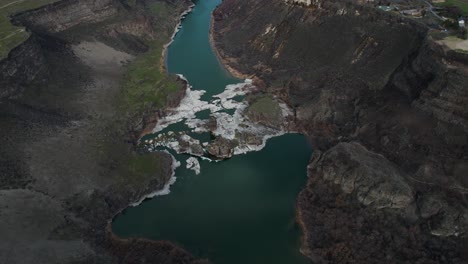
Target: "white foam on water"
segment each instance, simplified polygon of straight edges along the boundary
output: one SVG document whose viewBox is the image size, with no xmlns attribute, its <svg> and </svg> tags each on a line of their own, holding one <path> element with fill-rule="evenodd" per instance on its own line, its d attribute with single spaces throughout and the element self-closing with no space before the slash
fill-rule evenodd
<svg viewBox="0 0 468 264">
<path fill-rule="evenodd" d="M 194 118 L 192 119 L 187 119 L 185 122 L 185 123 L 192 131 L 196 133 L 209 132 L 209 130 L 206 126 L 208 125 L 209 121 L 210 120 L 202 120 Z"/>
<path fill-rule="evenodd" d="M 217 126 L 216 129 L 212 131 L 213 134 L 217 136 L 222 136 L 223 138 L 230 139 L 234 139 L 239 126 L 239 125 L 242 121 L 226 113 L 216 113 L 212 115 L 216 118 L 217 122 Z"/>
<path fill-rule="evenodd" d="M 200 149 L 203 147 L 199 140 L 193 138 L 186 134 L 182 133 L 176 134 L 171 131 L 159 134 L 152 143 L 146 142 L 148 150 L 152 151 L 158 147 L 162 147 L 174 150 L 178 154 L 186 153 L 195 156 L 202 156 L 203 153 L 194 152 L 191 147 L 197 147 Z"/>
<path fill-rule="evenodd" d="M 186 168 L 189 169 L 193 170 L 197 176 L 200 173 L 201 169 L 200 163 L 199 163 L 198 159 L 194 157 L 191 157 L 187 159 L 186 162 L 187 163 Z"/>
<path fill-rule="evenodd" d="M 192 90 L 190 84 L 188 84 L 186 94 L 178 107 L 169 110 L 167 116 L 159 120 L 153 132 L 155 133 L 159 132 L 168 126 L 183 121 L 190 128 L 190 132 L 210 132 L 208 126 L 209 120 L 201 120 L 196 118 L 196 113 L 207 110 L 211 111 L 211 115 L 216 121 L 216 128 L 211 132 L 216 136 L 231 140 L 237 139 L 238 134 L 243 133 L 256 136 L 256 143 L 261 142 L 261 144 L 249 144 L 246 142 L 241 142 L 234 150 L 234 155 L 243 154 L 253 151 L 258 151 L 264 148 L 268 139 L 286 134 L 286 121 L 277 129 L 268 127 L 258 123 L 250 122 L 244 113 L 248 107 L 248 103 L 244 101 L 239 102 L 231 98 L 238 96 L 244 96 L 256 88 L 250 79 L 247 79 L 242 83 L 227 85 L 223 92 L 214 96 L 212 101 L 205 101 L 200 98 L 207 92 L 203 90 Z M 178 153 L 181 153 L 180 145 L 178 140 L 174 138 L 163 138 L 162 141 L 155 141 L 152 147 L 161 146 L 173 149 Z M 293 113 L 287 104 L 276 98 L 275 99 L 279 105 L 284 120 Z M 192 144 L 198 144 L 205 147 L 208 143 L 191 140 L 187 138 L 183 140 Z M 221 110 L 226 109 L 235 109 L 234 114 L 231 115 Z M 205 156 L 201 158 L 213 161 Z M 178 76 L 187 81 L 183 75 Z M 160 133 L 157 138 L 161 138 Z"/>
<path fill-rule="evenodd" d="M 200 160 L 204 160 L 210 162 L 220 162 L 221 160 L 214 159 L 216 160 L 214 160 L 208 157 L 202 156 L 198 158 L 202 159 Z"/>
<path fill-rule="evenodd" d="M 157 122 L 157 124 L 153 130 L 153 134 L 159 132 L 168 127 L 169 125 L 177 123 L 185 119 L 195 119 L 195 114 L 202 111 L 207 110 L 211 110 L 211 112 L 216 112 L 222 109 L 217 105 L 200 99 L 202 95 L 207 92 L 203 90 L 192 90 L 190 85 L 188 85 L 186 91 L 186 95 L 181 101 L 178 107 L 168 110 L 168 114 Z M 179 75 L 180 78 L 186 80 L 184 76 Z"/>
</svg>

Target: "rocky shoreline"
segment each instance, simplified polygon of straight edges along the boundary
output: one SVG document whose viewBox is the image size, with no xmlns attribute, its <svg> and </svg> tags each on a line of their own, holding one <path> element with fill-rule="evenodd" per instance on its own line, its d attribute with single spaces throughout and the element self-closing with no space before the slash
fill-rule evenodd
<svg viewBox="0 0 468 264">
<path fill-rule="evenodd" d="M 176 107 L 186 95 L 186 90 L 189 85 L 187 81 L 183 78 L 178 78 L 176 82 L 180 82 L 182 87 L 180 91 L 176 93 L 175 100 L 169 104 L 165 106 L 165 109 L 160 109 L 155 113 L 144 117 L 144 123 L 142 127 L 141 131 L 138 131 L 138 135 L 135 139 L 135 145 L 142 141 L 140 140 L 147 135 L 152 134 L 154 129 L 158 123 L 160 119 L 167 115 L 167 110 Z M 166 72 L 165 67 L 160 69 Z"/>
<path fill-rule="evenodd" d="M 243 80 L 246 79 L 251 79 L 256 76 L 249 75 L 242 73 L 230 65 L 229 60 L 225 56 L 221 56 L 220 52 L 223 50 L 216 48 L 214 38 L 214 31 L 213 27 L 214 23 L 214 17 L 212 13 L 211 17 L 209 35 L 209 42 L 212 49 L 218 59 L 220 63 L 230 74 L 236 78 Z"/>
<path fill-rule="evenodd" d="M 185 153 L 195 157 L 216 160 L 228 159 L 236 155 L 243 154 L 253 151 L 258 151 L 264 148 L 268 139 L 288 133 L 296 132 L 292 123 L 292 111 L 281 99 L 259 92 L 259 88 L 254 85 L 251 80 L 247 79 L 242 83 L 228 85 L 222 93 L 213 96 L 212 100 L 208 101 L 200 100 L 205 90 L 192 90 L 190 85 L 188 85 L 185 96 L 177 107 L 167 109 L 166 115 L 160 118 L 153 130 L 155 137 L 142 142 L 142 146 L 151 152 L 161 148 L 171 149 L 179 154 Z M 189 129 L 185 131 L 165 131 L 168 126 L 184 123 Z M 213 139 L 204 142 L 193 138 L 194 134 L 209 133 Z M 204 111 L 210 111 L 210 119 L 198 119 L 197 114 Z M 233 99 L 240 96 L 245 97 L 240 101 Z"/>
<path fill-rule="evenodd" d="M 168 47 L 171 45 L 174 40 L 174 38 L 177 34 L 178 33 L 181 26 L 183 20 L 186 16 L 187 15 L 192 12 L 193 8 L 196 5 L 192 3 L 180 16 L 180 18 L 179 22 L 175 27 L 172 35 L 169 42 L 163 46 L 160 63 L 161 67 L 160 71 L 166 72 L 167 70 L 166 68 L 167 52 Z"/>
<path fill-rule="evenodd" d="M 165 187 L 173 179 L 174 161 L 168 153 L 138 153 L 132 144 L 132 134 L 140 135 L 157 109 L 140 109 L 141 116 L 128 106 L 122 104 L 122 95 L 140 87 L 123 86 L 124 81 L 141 53 L 152 52 L 152 41 L 169 42 L 171 37 L 164 34 L 179 23 L 181 14 L 193 5 L 190 1 L 152 0 L 139 1 L 134 5 L 118 0 L 93 1 L 89 0 L 66 0 L 14 16 L 15 23 L 23 23 L 31 32 L 31 38 L 11 52 L 7 59 L 0 61 L 0 127 L 1 144 L 0 157 L 0 233 L 3 239 L 0 243 L 0 259 L 15 263 L 138 263 L 146 261 L 154 263 L 203 263 L 171 243 L 134 239 L 123 240 L 114 236 L 110 230 L 110 219 L 136 201 Z M 164 7 L 167 13 L 149 13 L 149 6 Z M 178 104 L 177 99 L 167 97 L 168 108 Z M 125 102 L 141 107 L 124 96 Z M 59 27 L 53 23 L 61 23 Z"/>
<path fill-rule="evenodd" d="M 349 1 L 316 1 L 308 8 L 279 1 L 250 0 L 246 1 L 225 0 L 213 13 L 212 44 L 222 62 L 235 69 L 232 73 L 258 77 L 264 83 L 265 91 L 281 97 L 293 107 L 297 128 L 310 138 L 315 151 L 309 167 L 309 182 L 298 198 L 297 220 L 303 231 L 303 244 L 301 251 L 315 263 L 341 263 L 346 262 L 369 263 L 381 262 L 390 263 L 465 263 L 468 228 L 468 213 L 466 199 L 466 174 L 468 170 L 466 116 L 466 101 L 467 65 L 454 60 L 431 41 L 426 28 L 412 21 L 389 15 Z"/>
</svg>

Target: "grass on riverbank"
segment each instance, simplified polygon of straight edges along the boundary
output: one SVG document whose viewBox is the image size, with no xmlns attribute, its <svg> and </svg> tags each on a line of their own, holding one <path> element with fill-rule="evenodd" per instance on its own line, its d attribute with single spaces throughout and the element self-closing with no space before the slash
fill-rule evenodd
<svg viewBox="0 0 468 264">
<path fill-rule="evenodd" d="M 37 8 L 44 5 L 52 3 L 59 0 L 0 0 L 0 60 L 8 56 L 9 51 L 17 46 L 23 42 L 29 37 L 29 33 L 25 31 L 25 29 L 21 27 L 16 27 L 10 23 L 10 16 L 16 13 L 27 10 Z"/>
<path fill-rule="evenodd" d="M 163 46 L 160 41 L 151 41 L 149 51 L 135 59 L 128 67 L 124 82 L 124 86 L 122 98 L 124 102 L 122 106 L 124 111 L 129 110 L 138 114 L 142 114 L 146 109 L 153 108 L 163 108 L 167 103 L 171 95 L 181 89 L 181 84 L 177 82 L 175 76 L 170 76 L 161 71 L 161 65 L 160 65 Z"/>
<path fill-rule="evenodd" d="M 171 101 L 174 95 L 183 88 L 182 83 L 177 81 L 177 77 L 166 73 L 163 69 L 161 63 L 164 63 L 162 56 L 164 45 L 169 42 L 174 29 L 177 16 L 181 11 L 180 8 L 175 8 L 167 3 L 162 1 L 150 1 L 148 8 L 143 11 L 148 12 L 154 19 L 155 23 L 152 27 L 157 34 L 155 39 L 145 40 L 145 43 L 148 47 L 148 51 L 137 56 L 137 58 L 127 65 L 126 73 L 122 82 L 122 89 L 117 101 L 119 113 L 126 115 L 124 121 L 129 118 L 133 120 L 141 118 L 159 109 L 164 109 Z M 116 165 L 121 176 L 121 188 L 128 188 L 128 184 L 136 184 L 154 179 L 156 175 L 165 175 L 163 171 L 171 161 L 161 157 L 161 153 L 150 153 L 142 154 L 132 153 L 121 163 Z M 114 141 L 106 144 L 103 152 L 106 156 L 116 150 L 116 146 Z M 125 144 L 118 144 L 119 152 L 126 153 Z M 110 130 L 115 132 L 122 127 Z M 114 160 L 122 160 L 118 158 Z"/>
<path fill-rule="evenodd" d="M 170 97 L 183 88 L 181 83 L 177 81 L 177 76 L 169 75 L 165 72 L 161 70 L 164 62 L 161 58 L 164 46 L 169 41 L 175 26 L 172 20 L 180 10 L 176 10 L 166 2 L 157 1 L 151 3 L 146 11 L 150 13 L 158 22 L 154 26 L 156 32 L 158 32 L 158 37 L 153 40 L 148 40 L 147 43 L 149 50 L 145 53 L 139 56 L 132 62 L 128 66 L 123 86 L 121 110 L 128 112 L 129 111 L 141 115 L 149 109 L 164 108 L 173 99 Z M 159 21 L 169 21 L 163 24 Z"/>
</svg>

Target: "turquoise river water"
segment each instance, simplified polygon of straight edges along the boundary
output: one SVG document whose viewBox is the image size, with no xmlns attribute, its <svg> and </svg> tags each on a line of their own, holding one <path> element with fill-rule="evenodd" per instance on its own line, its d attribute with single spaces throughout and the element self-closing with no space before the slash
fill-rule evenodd
<svg viewBox="0 0 468 264">
<path fill-rule="evenodd" d="M 170 194 L 153 198 L 135 207 L 128 208 L 113 221 L 113 231 L 120 237 L 141 237 L 158 240 L 169 240 L 186 249 L 197 257 L 207 258 L 216 264 L 250 263 L 255 264 L 267 263 L 276 264 L 300 264 L 309 262 L 299 253 L 300 241 L 300 232 L 295 222 L 295 209 L 297 196 L 307 181 L 306 169 L 312 150 L 302 135 L 290 134 L 270 139 L 265 148 L 257 152 L 251 152 L 220 162 L 212 162 L 200 160 L 201 172 L 198 176 L 191 170 L 185 169 L 185 160 L 190 156 L 171 153 L 183 164 L 176 171 L 177 181 L 172 185 Z M 210 97 L 223 91 L 226 85 L 242 82 L 229 75 L 218 61 L 209 44 L 209 30 L 211 13 L 222 0 L 197 0 L 194 9 L 183 21 L 182 28 L 175 38 L 168 50 L 167 65 L 169 72 L 183 74 L 195 90 L 206 90 L 204 97 Z M 174 124 L 166 129 L 183 129 L 183 125 Z"/>
</svg>

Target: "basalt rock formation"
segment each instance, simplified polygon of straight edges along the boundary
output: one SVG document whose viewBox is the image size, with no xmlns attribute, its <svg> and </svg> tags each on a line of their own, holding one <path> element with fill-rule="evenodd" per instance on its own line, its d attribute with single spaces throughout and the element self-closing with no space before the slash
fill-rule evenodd
<svg viewBox="0 0 468 264">
<path fill-rule="evenodd" d="M 129 132 L 139 134 L 150 117 L 162 110 L 149 105 L 136 120 L 132 113 L 122 109 L 119 99 L 123 91 L 122 81 L 130 61 L 150 48 L 147 43 L 155 39 L 163 43 L 168 42 L 182 12 L 188 8 L 191 2 L 180 0 L 144 0 L 131 4 L 126 1 L 66 0 L 13 16 L 12 22 L 26 26 L 31 33 L 31 38 L 13 50 L 8 57 L 0 62 L 0 235 L 0 263 L 192 263 L 196 261 L 190 254 L 167 242 L 158 242 L 139 239 L 121 239 L 114 236 L 109 229 L 111 219 L 130 204 L 163 187 L 172 176 L 174 163 L 171 156 L 165 153 L 137 153 L 130 141 Z M 149 5 L 163 5 L 167 13 L 157 15 L 147 12 Z M 167 104 L 178 105 L 177 98 L 168 98 Z"/>
<path fill-rule="evenodd" d="M 310 180 L 298 199 L 298 220 L 304 231 L 302 252 L 318 263 L 466 263 L 468 243 L 468 107 L 468 56 L 450 51 L 434 42 L 427 28 L 417 22 L 371 8 L 352 1 L 336 0 L 318 0 L 306 4 L 280 0 L 225 0 L 213 14 L 212 39 L 220 58 L 227 66 L 246 76 L 254 76 L 264 83 L 264 92 L 281 96 L 295 111 L 297 125 L 310 139 L 315 150 L 309 169 Z"/>
</svg>

